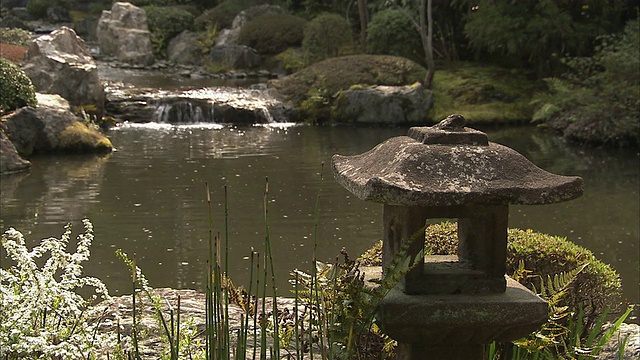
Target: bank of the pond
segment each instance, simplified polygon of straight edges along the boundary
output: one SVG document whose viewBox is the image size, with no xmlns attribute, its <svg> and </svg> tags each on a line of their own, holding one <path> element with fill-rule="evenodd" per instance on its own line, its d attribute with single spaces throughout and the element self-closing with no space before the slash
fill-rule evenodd
<svg viewBox="0 0 640 360">
<path fill-rule="evenodd" d="M 177 309 L 178 297 L 180 297 L 180 318 L 183 323 L 188 323 L 197 330 L 198 339 L 204 343 L 204 330 L 206 326 L 205 305 L 205 294 L 192 290 L 179 290 L 167 288 L 152 289 L 153 294 L 161 299 L 161 310 L 165 319 L 170 319 L 172 310 L 175 318 Z M 132 295 L 122 295 L 97 305 L 94 309 L 102 318 L 102 324 L 99 331 L 117 333 L 120 326 L 123 335 L 131 336 L 133 324 L 132 311 Z M 138 320 L 138 330 L 146 334 L 140 341 L 140 350 L 145 358 L 158 358 L 164 350 L 162 344 L 166 344 L 158 315 L 148 298 L 141 296 L 142 303 L 137 305 L 143 309 Z M 605 345 L 595 360 L 618 360 L 621 342 L 626 340 L 622 359 L 637 359 L 640 354 L 640 325 L 634 324 L 623 324 Z M 230 334 L 236 334 L 241 327 L 241 318 L 247 315 L 237 304 L 230 304 L 228 308 Z M 293 298 L 282 298 L 278 299 L 278 307 L 282 314 L 293 314 L 296 302 Z M 249 346 L 247 352 L 252 352 L 254 346 L 261 346 L 252 337 L 247 340 Z M 271 311 L 272 303 L 269 298 L 266 304 L 267 311 Z M 233 335 L 230 340 L 233 349 L 237 339 Z M 301 305 L 298 310 L 303 314 L 306 310 Z M 267 344 L 271 344 L 272 340 L 269 336 Z M 320 353 L 316 348 L 316 355 Z"/>
</svg>

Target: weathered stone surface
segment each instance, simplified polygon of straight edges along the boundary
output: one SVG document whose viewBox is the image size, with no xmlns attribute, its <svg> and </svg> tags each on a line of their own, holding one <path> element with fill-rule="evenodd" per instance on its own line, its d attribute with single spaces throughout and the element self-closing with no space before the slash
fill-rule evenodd
<svg viewBox="0 0 640 360">
<path fill-rule="evenodd" d="M 103 11 L 97 26 L 96 34 L 98 39 L 101 54 L 107 56 L 114 56 L 120 61 L 132 64 L 141 65 L 149 65 L 153 63 L 154 57 L 147 23 L 146 14 L 143 9 L 138 8 L 130 3 L 115 2 L 110 11 Z"/>
<path fill-rule="evenodd" d="M 200 51 L 196 43 L 199 38 L 198 34 L 185 30 L 168 42 L 167 49 L 167 59 L 177 64 L 194 65 L 199 63 L 201 58 Z"/>
<path fill-rule="evenodd" d="M 451 295 L 408 295 L 394 289 L 382 300 L 379 315 L 385 334 L 406 343 L 420 343 L 428 340 L 429 344 L 434 346 L 440 344 L 461 345 L 465 343 L 484 344 L 496 340 L 508 341 L 523 337 L 536 330 L 547 321 L 548 311 L 548 304 L 522 285 L 509 278 L 506 293 L 477 296 Z"/>
<path fill-rule="evenodd" d="M 23 69 L 31 79 L 37 91 L 42 93 L 57 94 L 68 100 L 74 106 L 94 105 L 96 109 L 96 115 L 101 116 L 104 109 L 104 90 L 99 78 L 97 67 L 92 57 L 86 48 L 83 40 L 70 28 L 63 27 L 47 35 L 42 36 L 30 43 Z"/>
<path fill-rule="evenodd" d="M 108 138 L 97 131 L 89 128 L 75 115 L 67 108 L 68 104 L 58 96 L 49 97 L 41 102 L 42 96 L 38 95 L 39 104 L 37 108 L 24 107 L 2 118 L 7 135 L 21 156 L 28 156 L 35 154 L 58 152 L 102 153 L 112 151 L 112 145 Z"/>
<path fill-rule="evenodd" d="M 26 170 L 31 167 L 31 163 L 20 156 L 13 144 L 6 135 L 0 126 L 0 175 L 18 172 Z"/>
<path fill-rule="evenodd" d="M 408 86 L 378 86 L 361 89 L 352 89 L 343 91 L 336 102 L 335 113 L 336 120 L 340 122 L 370 124 L 386 124 L 399 125 L 424 123 L 427 119 L 427 114 L 432 105 L 432 96 L 430 91 L 426 93 L 421 86 L 412 85 Z"/>
<path fill-rule="evenodd" d="M 256 67 L 261 64 L 261 56 L 253 49 L 247 46 L 241 45 L 215 45 L 212 49 L 209 55 L 211 61 L 217 64 L 221 64 L 228 68 L 235 69 L 248 69 Z"/>
<path fill-rule="evenodd" d="M 416 206 L 452 206 L 473 203 L 496 204 L 546 204 L 574 199 L 582 195 L 582 178 L 556 175 L 540 169 L 514 150 L 492 142 L 487 145 L 449 144 L 424 144 L 423 134 L 434 129 L 411 129 L 409 134 L 414 137 L 404 136 L 389 139 L 364 154 L 349 156 L 333 155 L 333 172 L 337 181 L 361 199 L 393 205 Z M 477 134 L 466 127 L 464 132 L 455 130 L 456 136 L 466 133 L 474 138 Z"/>
</svg>

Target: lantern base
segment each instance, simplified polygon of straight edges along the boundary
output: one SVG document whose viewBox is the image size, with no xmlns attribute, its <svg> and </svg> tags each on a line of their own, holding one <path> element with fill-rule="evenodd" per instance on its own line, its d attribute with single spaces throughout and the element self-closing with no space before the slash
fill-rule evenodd
<svg viewBox="0 0 640 360">
<path fill-rule="evenodd" d="M 495 340 L 510 341 L 523 337 L 536 330 L 547 321 L 549 304 L 514 280 L 507 277 L 506 292 L 499 294 L 471 295 L 410 295 L 394 288 L 381 302 L 377 318 L 384 333 L 397 340 L 404 355 L 399 359 L 424 359 L 421 354 L 437 352 L 442 355 L 437 359 L 481 359 L 472 354 L 482 353 L 485 345 Z M 469 351 L 461 355 L 460 351 L 465 348 Z"/>
</svg>

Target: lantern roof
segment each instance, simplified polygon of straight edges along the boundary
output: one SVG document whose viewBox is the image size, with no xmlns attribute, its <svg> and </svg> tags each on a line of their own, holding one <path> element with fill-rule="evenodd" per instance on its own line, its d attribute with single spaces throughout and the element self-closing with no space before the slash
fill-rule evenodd
<svg viewBox="0 0 640 360">
<path fill-rule="evenodd" d="M 556 175 L 539 168 L 513 149 L 489 141 L 485 133 L 465 127 L 465 119 L 460 115 L 452 115 L 431 127 L 412 127 L 407 135 L 391 138 L 363 154 L 351 156 L 333 155 L 332 162 L 334 177 L 343 186 L 362 200 L 402 206 L 454 206 L 472 203 L 481 204 L 547 204 L 570 200 L 581 196 L 583 182 L 581 177 Z"/>
</svg>

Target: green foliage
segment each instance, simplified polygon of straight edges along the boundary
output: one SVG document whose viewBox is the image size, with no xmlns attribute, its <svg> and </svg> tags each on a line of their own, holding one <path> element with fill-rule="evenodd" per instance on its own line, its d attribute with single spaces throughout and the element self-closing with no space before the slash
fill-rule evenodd
<svg viewBox="0 0 640 360">
<path fill-rule="evenodd" d="M 565 137 L 576 141 L 595 145 L 636 146 L 640 143 L 640 99 L 638 95 L 640 87 L 640 32 L 639 19 L 629 21 L 623 33 L 600 37 L 596 52 L 592 57 L 572 58 L 563 59 L 570 70 L 558 78 L 545 79 L 549 92 L 538 96 L 535 103 L 538 109 L 533 117 L 534 121 L 543 122 L 550 127 L 564 132 Z"/>
<path fill-rule="evenodd" d="M 303 38 L 303 31 L 306 21 L 298 16 L 283 14 L 265 14 L 250 21 L 242 28 L 238 38 L 238 43 L 244 45 L 254 48 L 261 54 L 277 54 L 290 47 L 300 46 Z"/>
<path fill-rule="evenodd" d="M 217 25 L 218 29 L 222 29 L 231 28 L 234 18 L 243 10 L 255 4 L 256 1 L 250 0 L 241 0 L 237 1 L 231 0 L 227 0 L 214 7 L 205 11 L 195 19 L 195 28 L 198 30 L 204 30 L 210 26 Z"/>
<path fill-rule="evenodd" d="M 93 240 L 93 226 L 86 218 L 83 223 L 85 231 L 77 237 L 76 251 L 72 253 L 66 251 L 71 239 L 71 226 L 67 225 L 61 237 L 44 239 L 40 244 L 29 250 L 21 233 L 12 228 L 6 231 L 0 239 L 7 256 L 10 266 L 0 267 L 0 345 L 0 359 L 95 359 L 99 356 L 96 350 L 113 339 L 95 332 L 101 322 L 92 321 L 88 313 L 89 308 L 97 300 L 105 299 L 109 297 L 106 287 L 100 280 L 83 274 L 82 263 L 88 260 L 90 256 L 89 248 Z M 85 299 L 80 293 L 91 294 Z M 90 287 L 93 291 L 87 292 Z"/>
<path fill-rule="evenodd" d="M 408 58 L 420 64 L 424 64 L 425 58 L 420 36 L 415 27 L 412 20 L 408 19 L 400 10 L 394 9 L 387 9 L 374 14 L 368 26 L 366 44 L 368 53 L 377 54 L 384 54 L 400 56 Z"/>
<path fill-rule="evenodd" d="M 184 9 L 177 7 L 168 7 L 149 6 L 144 7 L 147 17 L 148 26 L 151 33 L 151 41 L 156 55 L 163 55 L 169 40 L 176 36 L 185 30 L 190 30 L 194 20 L 194 16 Z"/>
<path fill-rule="evenodd" d="M 483 0 L 478 2 L 469 15 L 464 31 L 469 40 L 469 44 L 475 51 L 524 59 L 534 66 L 541 75 L 557 69 L 559 57 L 570 55 L 582 55 L 590 51 L 593 40 L 598 36 L 614 30 L 625 6 L 624 2 L 612 2 L 592 0 L 578 2 L 550 0 L 529 0 L 521 1 L 499 0 Z"/>
<path fill-rule="evenodd" d="M 183 0 L 133 0 L 129 2 L 136 6 L 140 7 L 151 6 L 155 6 L 162 7 L 171 6 L 183 3 L 186 2 Z"/>
<path fill-rule="evenodd" d="M 2 43 L 20 46 L 27 46 L 31 38 L 31 32 L 27 30 L 16 28 L 8 28 L 0 27 L 0 42 Z"/>
<path fill-rule="evenodd" d="M 42 19 L 46 17 L 48 8 L 54 6 L 59 6 L 67 10 L 71 10 L 75 6 L 76 0 L 30 0 L 26 6 L 28 13 L 35 19 Z"/>
<path fill-rule="evenodd" d="M 0 113 L 9 112 L 24 106 L 36 106 L 35 90 L 30 78 L 26 74 L 19 66 L 5 59 L 0 58 Z"/>
<path fill-rule="evenodd" d="M 458 63 L 455 67 L 443 68 L 435 73 L 433 86 L 434 100 L 434 106 L 431 111 L 431 118 L 435 121 L 442 119 L 452 113 L 462 114 L 469 124 L 492 124 L 525 123 L 530 122 L 533 111 L 531 100 L 532 96 L 541 87 L 539 83 L 528 78 L 527 73 L 521 69 L 507 69 L 494 66 L 480 66 L 472 64 Z"/>
<path fill-rule="evenodd" d="M 568 241 L 564 238 L 537 233 L 527 230 L 510 229 L 508 233 L 509 238 L 507 267 L 509 274 L 513 272 L 522 260 L 525 267 L 538 276 L 522 280 L 522 284 L 532 289 L 540 289 L 542 285 L 541 280 L 560 273 L 586 265 L 585 269 L 578 274 L 576 280 L 567 291 L 566 300 L 566 305 L 573 309 L 583 308 L 587 328 L 609 307 L 617 307 L 620 300 L 621 282 L 618 274 L 608 265 L 596 259 L 590 251 Z"/>
<path fill-rule="evenodd" d="M 281 66 L 285 69 L 290 73 L 298 71 L 309 65 L 306 57 L 304 51 L 300 48 L 287 48 L 285 51 L 275 56 L 273 60 L 280 62 Z"/>
<path fill-rule="evenodd" d="M 345 18 L 339 15 L 332 13 L 322 13 L 307 23 L 304 29 L 304 38 L 302 42 L 303 49 L 307 52 L 310 58 L 315 61 L 338 56 L 342 48 L 350 45 L 352 40 L 351 31 L 349 24 Z"/>
<path fill-rule="evenodd" d="M 209 54 L 211 50 L 215 45 L 219 33 L 218 30 L 217 25 L 209 25 L 207 29 L 199 34 L 199 38 L 196 42 L 196 44 L 203 55 Z"/>
<path fill-rule="evenodd" d="M 513 274 L 523 267 L 531 272 L 534 276 L 522 276 L 516 279 L 531 290 L 543 288 L 542 280 L 578 268 L 585 267 L 577 276 L 566 291 L 566 301 L 565 305 L 572 309 L 583 309 L 586 328 L 594 324 L 606 308 L 616 308 L 619 304 L 621 293 L 621 281 L 618 274 L 608 265 L 596 259 L 592 252 L 569 241 L 565 238 L 538 233 L 531 230 L 509 229 L 508 234 L 507 259 L 507 274 Z M 426 230 L 426 250 L 435 255 L 455 254 L 457 250 L 457 224 L 450 222 L 445 222 L 440 224 L 430 225 Z M 365 253 L 370 265 L 379 265 L 380 245 Z"/>
<path fill-rule="evenodd" d="M 412 84 L 424 78 L 425 70 L 417 64 L 407 59 L 388 55 L 352 55 L 326 59 L 303 69 L 287 77 L 271 83 L 278 91 L 289 99 L 298 107 L 309 98 L 319 94 L 323 94 L 332 98 L 338 91 L 348 89 L 355 84 L 370 85 L 403 85 Z"/>
</svg>

